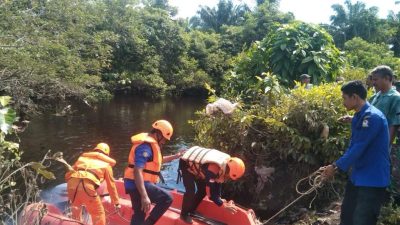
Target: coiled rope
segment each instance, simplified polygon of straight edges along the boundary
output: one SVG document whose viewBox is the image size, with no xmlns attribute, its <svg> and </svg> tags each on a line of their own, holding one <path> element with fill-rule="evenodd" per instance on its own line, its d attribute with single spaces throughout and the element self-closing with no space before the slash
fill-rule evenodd
<svg viewBox="0 0 400 225">
<path fill-rule="evenodd" d="M 315 199 L 317 195 L 317 189 L 321 188 L 324 184 L 325 179 L 322 174 L 322 170 L 318 168 L 318 170 L 314 172 L 308 176 L 301 179 L 296 183 L 296 191 L 300 196 L 280 210 L 280 211 L 275 214 L 267 220 L 261 223 L 261 225 L 263 225 L 267 224 L 273 219 L 299 200 L 303 197 L 315 191 L 316 193 L 314 197 L 310 203 L 310 206 Z M 299 190 L 299 186 L 304 180 L 308 180 L 308 184 L 312 187 L 311 188 L 305 191 L 301 191 Z"/>
</svg>

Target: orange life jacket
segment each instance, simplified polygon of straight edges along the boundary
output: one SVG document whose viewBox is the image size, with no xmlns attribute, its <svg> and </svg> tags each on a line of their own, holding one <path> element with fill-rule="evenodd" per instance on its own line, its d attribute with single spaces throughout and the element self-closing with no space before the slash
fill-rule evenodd
<svg viewBox="0 0 400 225">
<path fill-rule="evenodd" d="M 99 186 L 104 179 L 104 169 L 110 166 L 114 166 L 116 163 L 116 161 L 108 156 L 102 153 L 96 152 L 86 152 L 80 155 L 80 156 L 73 166 L 73 169 L 76 171 L 67 172 L 64 179 L 68 180 L 71 178 L 90 179 L 95 185 Z"/>
<path fill-rule="evenodd" d="M 163 158 L 157 141 L 146 133 L 141 133 L 131 137 L 131 141 L 133 145 L 130 151 L 128 161 L 129 166 L 125 168 L 124 177 L 125 178 L 134 180 L 134 172 L 135 152 L 138 146 L 144 143 L 150 143 L 153 155 L 153 160 L 149 162 L 146 162 L 145 166 L 143 170 L 143 177 L 144 181 L 148 181 L 153 183 L 157 183 L 160 178 L 160 172 Z"/>
<path fill-rule="evenodd" d="M 220 169 L 217 179 L 214 180 L 219 183 L 223 183 L 224 181 L 225 174 L 227 161 L 230 159 L 230 155 L 220 151 L 213 149 L 203 148 L 198 146 L 194 146 L 186 151 L 184 155 L 180 158 L 187 162 L 189 166 L 188 171 L 197 177 L 201 179 L 205 179 L 205 175 L 202 171 L 201 166 L 205 164 L 210 164 L 212 163 L 217 164 Z"/>
</svg>

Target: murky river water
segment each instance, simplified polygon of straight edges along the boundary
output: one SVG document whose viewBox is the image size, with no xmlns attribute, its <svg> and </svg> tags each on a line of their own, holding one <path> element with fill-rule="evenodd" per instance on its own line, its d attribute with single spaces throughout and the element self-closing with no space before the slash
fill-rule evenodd
<svg viewBox="0 0 400 225">
<path fill-rule="evenodd" d="M 71 164 L 75 161 L 83 150 L 93 148 L 98 142 L 105 142 L 109 144 L 111 148 L 110 156 L 116 160 L 117 164 L 114 168 L 114 174 L 115 178 L 122 177 L 124 168 L 127 164 L 127 159 L 131 145 L 130 138 L 133 135 L 142 132 L 148 132 L 151 128 L 152 122 L 158 119 L 167 119 L 174 125 L 174 134 L 171 142 L 166 145 L 163 150 L 164 154 L 174 153 L 182 147 L 193 145 L 194 132 L 192 127 L 187 121 L 195 118 L 195 111 L 200 110 L 205 107 L 206 101 L 192 98 L 153 100 L 140 97 L 122 96 L 117 96 L 110 102 L 99 105 L 94 109 L 88 107 L 72 108 L 74 112 L 70 115 L 65 116 L 47 115 L 42 115 L 32 119 L 27 129 L 21 135 L 21 148 L 24 152 L 24 161 L 36 161 L 41 160 L 45 153 L 50 149 L 54 152 L 60 151 L 64 153 L 64 158 Z M 57 177 L 55 181 L 46 181 L 43 187 L 50 187 L 64 182 L 65 169 L 60 163 L 54 162 L 50 167 Z M 168 185 L 175 187 L 177 164 L 177 160 L 163 166 L 163 174 Z M 178 188 L 183 187 L 179 184 Z"/>
</svg>

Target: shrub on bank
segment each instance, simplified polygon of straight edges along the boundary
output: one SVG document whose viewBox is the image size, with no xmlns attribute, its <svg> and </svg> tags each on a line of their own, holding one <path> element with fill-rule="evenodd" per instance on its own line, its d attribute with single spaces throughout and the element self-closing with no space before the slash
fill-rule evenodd
<svg viewBox="0 0 400 225">
<path fill-rule="evenodd" d="M 199 145 L 215 148 L 226 152 L 232 155 L 244 158 L 247 170 L 244 178 L 225 187 L 225 194 L 231 197 L 235 196 L 245 203 L 256 209 L 265 211 L 269 213 L 276 211 L 296 198 L 295 185 L 298 180 L 308 175 L 323 165 L 330 163 L 339 157 L 343 152 L 348 143 L 350 127 L 337 122 L 337 118 L 347 113 L 342 105 L 341 85 L 334 83 L 320 85 L 309 90 L 302 88 L 289 90 L 287 94 L 280 92 L 273 96 L 269 95 L 274 101 L 263 101 L 262 94 L 254 97 L 260 101 L 253 101 L 252 105 L 244 105 L 229 115 L 218 113 L 211 116 L 199 111 L 197 120 L 192 121 L 197 134 L 196 139 Z M 315 203 L 319 205 L 330 199 L 336 198 L 326 187 L 320 193 Z"/>
<path fill-rule="evenodd" d="M 17 120 L 16 113 L 10 105 L 11 97 L 7 96 L 0 96 L 0 160 L 1 164 L 0 171 L 0 224 L 18 224 L 18 215 L 29 203 L 38 201 L 39 193 L 38 180 L 39 174 L 45 178 L 50 179 L 55 179 L 54 174 L 46 170 L 46 167 L 42 164 L 47 157 L 47 154 L 44 158 L 42 162 L 32 162 L 26 163 L 21 161 L 21 156 L 23 153 L 19 148 L 19 143 L 8 140 L 9 135 L 13 133 L 15 129 L 13 123 Z"/>
</svg>

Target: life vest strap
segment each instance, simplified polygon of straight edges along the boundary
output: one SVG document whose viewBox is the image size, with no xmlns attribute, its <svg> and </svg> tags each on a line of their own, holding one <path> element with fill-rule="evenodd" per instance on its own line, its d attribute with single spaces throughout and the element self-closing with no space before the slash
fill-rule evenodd
<svg viewBox="0 0 400 225">
<path fill-rule="evenodd" d="M 198 167 L 197 167 L 195 162 L 191 161 L 189 161 L 190 168 L 194 168 L 192 169 L 196 170 L 197 175 L 200 175 L 201 173 L 201 163 L 202 159 L 213 149 L 203 149 L 199 150 L 195 157 L 195 159 L 198 158 L 200 154 L 202 154 L 205 150 L 205 152 L 202 156 L 199 161 Z M 191 155 L 196 151 L 194 151 L 189 155 L 188 159 L 190 159 Z"/>
<path fill-rule="evenodd" d="M 83 171 L 88 172 L 95 176 L 98 181 L 101 182 L 101 180 L 96 173 L 90 170 L 80 169 L 77 170 L 79 171 Z"/>
<path fill-rule="evenodd" d="M 158 172 L 146 169 L 143 169 L 143 172 L 150 174 L 159 176 L 160 179 L 163 184 L 165 184 L 165 181 L 161 173 L 162 172 Z M 129 164 L 128 167 L 133 169 L 134 167 L 135 169 L 135 165 L 131 164 Z"/>
</svg>

